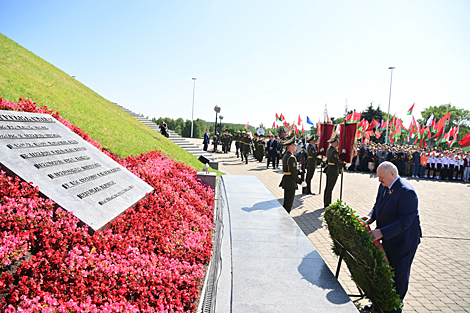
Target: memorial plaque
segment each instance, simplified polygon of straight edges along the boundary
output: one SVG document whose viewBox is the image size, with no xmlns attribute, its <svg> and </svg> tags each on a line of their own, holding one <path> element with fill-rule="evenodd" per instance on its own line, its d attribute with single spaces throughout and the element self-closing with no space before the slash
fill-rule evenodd
<svg viewBox="0 0 470 313">
<path fill-rule="evenodd" d="M 42 114 L 0 110 L 0 163 L 6 168 L 26 181 L 38 186 L 39 190 L 67 211 L 71 211 L 78 218 L 94 230 L 101 230 L 110 222 L 153 190 L 153 188 L 69 129 L 50 115 Z"/>
</svg>

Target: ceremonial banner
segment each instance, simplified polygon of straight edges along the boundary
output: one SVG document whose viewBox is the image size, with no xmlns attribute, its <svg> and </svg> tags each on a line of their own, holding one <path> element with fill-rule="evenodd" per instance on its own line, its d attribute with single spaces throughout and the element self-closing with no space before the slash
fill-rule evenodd
<svg viewBox="0 0 470 313">
<path fill-rule="evenodd" d="M 342 123 L 340 126 L 339 145 L 338 151 L 341 152 L 344 148 L 346 151 L 345 155 L 341 159 L 342 162 L 351 163 L 354 156 L 354 148 L 356 145 L 356 137 L 357 123 L 350 123 L 346 124 Z M 346 131 L 345 129 L 346 126 Z"/>
<path fill-rule="evenodd" d="M 324 124 L 320 124 L 320 137 L 318 143 L 318 151 L 320 151 L 322 147 L 324 150 L 318 154 L 325 156 L 326 156 L 326 153 L 329 146 L 328 140 L 331 139 L 334 129 L 334 125 L 332 124 L 328 124 L 322 123 Z"/>
</svg>

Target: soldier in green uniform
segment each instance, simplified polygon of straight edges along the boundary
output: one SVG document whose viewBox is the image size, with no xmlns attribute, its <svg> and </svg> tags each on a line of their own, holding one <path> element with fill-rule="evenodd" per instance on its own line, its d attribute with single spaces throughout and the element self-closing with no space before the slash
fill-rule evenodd
<svg viewBox="0 0 470 313">
<path fill-rule="evenodd" d="M 231 148 L 233 140 L 233 136 L 230 130 L 228 130 L 228 152 L 231 152 Z"/>
<path fill-rule="evenodd" d="M 240 143 L 241 137 L 241 132 L 239 131 L 237 131 L 237 133 L 233 138 L 235 142 L 236 153 L 237 159 L 239 156 Z"/>
<path fill-rule="evenodd" d="M 308 137 L 307 158 L 306 166 L 307 172 L 306 178 L 307 190 L 307 194 L 315 195 L 316 194 L 311 192 L 311 181 L 314 175 L 315 171 L 317 167 L 318 158 L 318 153 L 316 143 L 317 139 L 315 135 L 313 134 L 309 139 Z"/>
<path fill-rule="evenodd" d="M 245 163 L 248 164 L 248 154 L 249 156 L 252 141 L 247 132 L 245 135 L 245 137 L 243 137 L 243 156 L 245 160 Z M 243 162 L 243 159 L 242 160 Z"/>
<path fill-rule="evenodd" d="M 259 140 L 259 136 L 256 132 L 252 141 L 253 147 L 253 155 L 256 160 L 259 160 L 259 154 L 257 145 Z"/>
<path fill-rule="evenodd" d="M 257 143 L 258 161 L 261 162 L 263 161 L 263 158 L 265 154 L 265 143 L 266 145 L 263 134 L 262 136 L 261 134 L 260 137 Z"/>
<path fill-rule="evenodd" d="M 246 133 L 245 131 L 242 131 L 239 144 L 240 154 L 241 156 L 241 160 L 243 163 L 244 159 L 244 151 L 245 147 L 244 147 L 245 145 L 244 144 Z"/>
<path fill-rule="evenodd" d="M 330 144 L 326 154 L 327 160 L 327 165 L 324 171 L 327 177 L 326 187 L 324 193 L 324 208 L 328 207 L 331 203 L 332 193 L 338 177 L 340 173 L 340 168 L 344 168 L 346 165 L 346 163 L 340 161 L 340 157 L 343 155 L 338 153 L 337 148 L 339 144 L 338 139 L 338 135 L 336 135 L 328 141 Z M 346 151 L 343 149 L 343 154 Z"/>
<path fill-rule="evenodd" d="M 299 176 L 299 172 L 297 168 L 297 161 L 293 153 L 295 152 L 296 148 L 295 136 L 285 142 L 286 150 L 287 150 L 282 160 L 282 165 L 284 174 L 280 183 L 279 187 L 282 187 L 284 190 L 284 201 L 283 206 L 288 213 L 290 213 L 294 200 L 295 195 L 295 191 L 297 188 L 297 184 L 301 183 Z"/>
</svg>

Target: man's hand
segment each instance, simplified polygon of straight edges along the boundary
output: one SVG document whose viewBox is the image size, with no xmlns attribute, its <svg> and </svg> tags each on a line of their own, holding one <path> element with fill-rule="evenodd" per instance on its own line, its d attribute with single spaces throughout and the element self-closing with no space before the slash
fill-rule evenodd
<svg viewBox="0 0 470 313">
<path fill-rule="evenodd" d="M 372 220 L 372 218 L 368 216 L 364 216 L 359 218 L 368 224 L 370 224 L 370 223 Z"/>
<path fill-rule="evenodd" d="M 324 148 L 322 148 L 321 147 L 320 152 L 323 152 L 324 150 Z"/>
<path fill-rule="evenodd" d="M 346 153 L 346 149 L 343 148 L 342 151 L 343 155 L 344 154 Z"/>
<path fill-rule="evenodd" d="M 380 229 L 375 229 L 368 232 L 371 236 L 372 235 L 374 241 L 382 238 L 383 236 L 383 235 Z"/>
</svg>

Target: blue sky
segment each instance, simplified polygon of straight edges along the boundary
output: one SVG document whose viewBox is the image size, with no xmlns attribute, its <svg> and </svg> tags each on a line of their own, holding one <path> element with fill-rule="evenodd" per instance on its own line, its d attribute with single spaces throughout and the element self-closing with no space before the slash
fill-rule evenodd
<svg viewBox="0 0 470 313">
<path fill-rule="evenodd" d="M 221 106 L 225 122 L 271 126 L 276 113 L 283 113 L 288 121 L 295 121 L 299 113 L 304 121 L 307 114 L 315 123 L 322 118 L 326 102 L 330 118 L 343 116 L 347 98 L 348 108 L 363 111 L 371 102 L 385 111 L 389 108 L 390 67 L 394 65 L 390 113 L 405 117 L 406 111 L 415 103 L 414 116 L 420 118 L 420 112 L 427 107 L 449 103 L 460 108 L 470 109 L 469 75 L 470 71 L 470 5 L 469 1 L 253 1 L 107 1 L 12 1 L 0 0 L 1 23 L 0 32 L 57 67 L 69 74 L 107 99 L 150 117 L 166 117 L 190 119 L 193 95 L 192 77 L 196 77 L 194 117 L 210 121 L 215 120 L 214 105 Z"/>
</svg>

